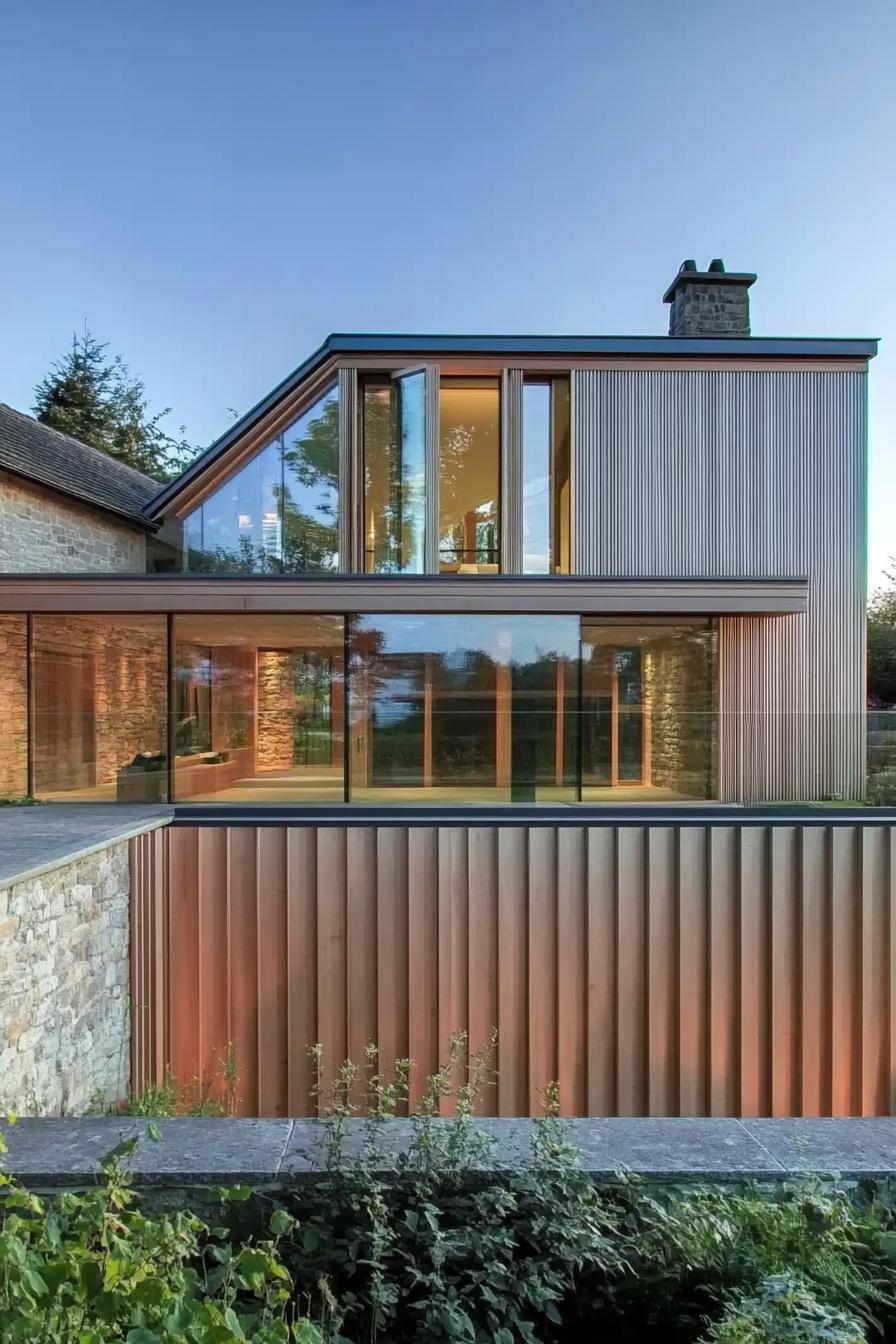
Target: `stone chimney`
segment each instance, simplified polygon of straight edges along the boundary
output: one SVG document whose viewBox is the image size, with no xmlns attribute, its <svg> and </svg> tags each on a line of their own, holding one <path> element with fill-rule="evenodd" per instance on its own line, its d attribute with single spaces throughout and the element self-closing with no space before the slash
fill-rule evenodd
<svg viewBox="0 0 896 1344">
<path fill-rule="evenodd" d="M 669 336 L 700 337 L 746 337 L 750 335 L 749 289 L 757 278 L 753 273 L 726 273 L 723 260 L 712 259 L 707 272 L 698 271 L 694 260 L 685 260 L 675 278 L 664 295 L 663 301 L 671 305 L 669 328 Z"/>
</svg>

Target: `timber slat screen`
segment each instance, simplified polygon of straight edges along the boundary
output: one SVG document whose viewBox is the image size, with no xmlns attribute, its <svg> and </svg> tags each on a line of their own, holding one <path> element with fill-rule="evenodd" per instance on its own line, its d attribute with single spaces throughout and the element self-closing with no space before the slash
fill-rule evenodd
<svg viewBox="0 0 896 1344">
<path fill-rule="evenodd" d="M 484 1113 L 523 1115 L 539 1112 L 546 1084 L 558 1080 L 564 1113 L 576 1115 L 887 1115 L 893 1113 L 896 1065 L 896 827 L 867 824 L 600 826 L 178 826 L 132 840 L 134 1007 L 132 1058 L 135 1091 L 166 1075 L 219 1097 L 227 1057 L 235 1064 L 239 1114 L 314 1114 L 309 1045 L 323 1044 L 326 1079 L 346 1056 L 361 1064 L 368 1040 L 380 1043 L 382 1064 L 406 1055 L 416 1060 L 414 1091 L 444 1055 L 450 1032 L 465 1028 L 475 1050 L 497 1029 L 497 1081 L 484 1095 Z"/>
</svg>

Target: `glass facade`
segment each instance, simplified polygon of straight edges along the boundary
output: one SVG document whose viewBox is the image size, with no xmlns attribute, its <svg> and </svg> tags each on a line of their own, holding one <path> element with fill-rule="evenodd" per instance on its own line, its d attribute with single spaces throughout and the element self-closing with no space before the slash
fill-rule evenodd
<svg viewBox="0 0 896 1344">
<path fill-rule="evenodd" d="M 342 617 L 322 615 L 211 615 L 176 616 L 173 623 L 174 659 L 173 677 L 174 749 L 172 798 L 176 801 L 264 803 L 342 802 L 344 797 L 344 623 Z"/>
<path fill-rule="evenodd" d="M 500 556 L 499 515 L 500 487 L 500 379 L 443 377 L 440 384 L 439 455 L 439 567 L 441 572 L 481 573 L 498 572 Z"/>
<path fill-rule="evenodd" d="M 523 573 L 570 573 L 570 392 L 568 378 L 528 379 L 523 384 L 522 451 L 523 548 Z"/>
<path fill-rule="evenodd" d="M 167 796 L 166 724 L 167 720 L 167 623 L 165 615 L 33 616 L 32 621 L 30 678 L 31 696 L 31 762 L 33 795 L 46 800 L 145 802 L 163 801 Z"/>
<path fill-rule="evenodd" d="M 387 383 L 367 381 L 362 388 L 364 455 L 364 570 L 378 573 L 423 573 L 425 560 L 425 446 L 426 440 L 425 373 L 421 369 L 393 379 Z"/>
<path fill-rule="evenodd" d="M 582 622 L 582 801 L 653 797 L 670 801 L 714 797 L 716 792 L 717 684 L 716 627 L 711 621 L 586 621 Z"/>
<path fill-rule="evenodd" d="M 43 615 L 26 618 L 0 617 L 10 653 L 0 682 L 7 733 L 0 748 L 1 794 L 24 792 L 28 779 L 37 798 L 66 801 L 289 803 L 480 804 L 664 801 L 711 798 L 717 795 L 716 625 L 711 620 L 619 620 L 462 612 L 453 614 L 325 614 Z"/>
<path fill-rule="evenodd" d="M 577 717 L 579 622 L 574 617 L 494 616 L 468 614 L 428 616 L 359 616 L 350 623 L 351 795 L 354 801 L 461 803 L 575 801 L 577 785 Z"/>
<path fill-rule="evenodd" d="M 240 574 L 289 574 L 335 571 L 338 565 L 338 541 L 339 409 L 337 389 L 333 388 L 258 453 L 184 520 L 184 566 L 188 571 Z"/>
</svg>

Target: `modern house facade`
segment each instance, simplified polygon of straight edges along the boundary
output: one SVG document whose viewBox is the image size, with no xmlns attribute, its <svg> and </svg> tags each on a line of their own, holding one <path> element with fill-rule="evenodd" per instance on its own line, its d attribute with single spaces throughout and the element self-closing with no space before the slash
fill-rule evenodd
<svg viewBox="0 0 896 1344">
<path fill-rule="evenodd" d="M 236 1110 L 249 1116 L 314 1114 L 339 1063 L 378 1042 L 381 1062 L 413 1058 L 412 1100 L 459 1029 L 479 1051 L 497 1030 L 496 1081 L 482 1105 L 500 1115 L 536 1114 L 552 1081 L 572 1115 L 886 1115 L 896 1113 L 896 832 L 892 810 L 798 805 L 863 798 L 866 383 L 874 340 L 759 339 L 749 334 L 750 276 L 713 264 L 704 273 L 686 262 L 669 288 L 670 334 L 658 337 L 334 336 L 165 488 L 5 407 L 0 416 L 0 793 L 100 805 L 54 811 L 73 853 L 35 872 L 30 857 L 0 880 L 0 1082 L 51 1111 L 177 1079 L 223 1101 L 236 1072 Z M 8 829 L 52 832 L 47 809 L 3 809 Z M 323 1047 L 322 1079 L 308 1053 Z"/>
<path fill-rule="evenodd" d="M 46 800 L 198 803 L 236 807 L 764 802 L 862 798 L 864 786 L 864 682 L 866 381 L 874 340 L 763 339 L 749 335 L 749 290 L 756 277 L 712 266 L 705 273 L 686 262 L 667 291 L 671 333 L 665 337 L 333 336 L 169 486 L 159 486 L 12 411 L 0 414 L 2 703 L 8 728 L 0 756 L 0 793 L 28 792 Z"/>
</svg>

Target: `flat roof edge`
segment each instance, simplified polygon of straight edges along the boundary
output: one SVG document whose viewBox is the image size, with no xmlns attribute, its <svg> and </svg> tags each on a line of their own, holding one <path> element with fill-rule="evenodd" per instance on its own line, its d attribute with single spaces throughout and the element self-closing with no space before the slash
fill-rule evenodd
<svg viewBox="0 0 896 1344">
<path fill-rule="evenodd" d="M 348 353 L 445 354 L 613 355 L 630 356 L 646 355 L 769 358 L 819 358 L 868 360 L 876 357 L 879 338 L 722 337 L 554 335 L 458 335 L 427 333 L 332 333 L 311 355 L 217 439 L 176 479 L 161 490 L 145 509 L 147 519 L 156 520 L 178 494 L 331 356 Z"/>
</svg>

